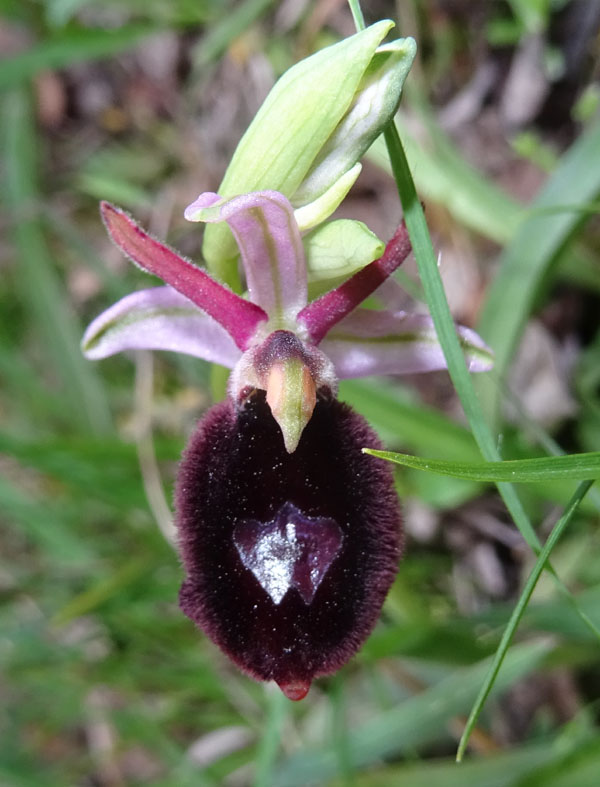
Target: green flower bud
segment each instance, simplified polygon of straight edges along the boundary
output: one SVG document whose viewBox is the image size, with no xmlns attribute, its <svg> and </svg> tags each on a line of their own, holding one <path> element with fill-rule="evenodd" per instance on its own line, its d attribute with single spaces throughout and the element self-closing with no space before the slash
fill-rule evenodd
<svg viewBox="0 0 600 787">
<path fill-rule="evenodd" d="M 274 189 L 286 195 L 298 211 L 301 226 L 314 226 L 332 213 L 348 191 L 360 171 L 357 162 L 394 114 L 399 103 L 402 86 L 415 54 L 415 42 L 410 38 L 379 46 L 393 25 L 392 21 L 384 20 L 301 61 L 287 71 L 276 83 L 238 145 L 218 192 L 224 198 L 262 189 Z M 218 224 L 207 227 L 203 250 L 209 268 L 227 279 L 227 269 L 237 257 L 237 247 L 227 227 Z"/>
<path fill-rule="evenodd" d="M 309 172 L 298 189 L 292 196 L 291 200 L 293 205 L 304 205 L 316 199 L 343 175 L 361 158 L 397 111 L 403 85 L 416 53 L 416 44 L 413 38 L 406 38 L 381 46 L 376 50 L 359 86 L 351 106 L 321 150 Z"/>
<path fill-rule="evenodd" d="M 336 286 L 372 261 L 382 256 L 386 245 L 360 221 L 343 219 L 328 222 L 315 229 L 304 237 L 310 298 L 313 299 Z"/>
</svg>

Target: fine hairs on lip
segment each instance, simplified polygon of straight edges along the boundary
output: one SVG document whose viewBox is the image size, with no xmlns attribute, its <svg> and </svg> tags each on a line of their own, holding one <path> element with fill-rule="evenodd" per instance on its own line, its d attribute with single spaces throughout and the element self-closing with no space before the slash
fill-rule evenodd
<svg viewBox="0 0 600 787">
<path fill-rule="evenodd" d="M 361 452 L 362 447 L 379 447 L 379 441 L 362 416 L 331 397 L 320 397 L 295 453 L 289 454 L 283 446 L 281 435 L 265 401 L 264 392 L 255 391 L 237 408 L 230 399 L 213 407 L 201 421 L 183 457 L 177 483 L 176 502 L 180 547 L 187 576 L 180 593 L 181 608 L 246 672 L 259 680 L 275 680 L 288 695 L 308 686 L 314 677 L 335 672 L 361 646 L 373 627 L 397 569 L 401 548 L 401 516 L 390 468 L 382 462 Z M 326 517 L 336 523 L 343 535 L 340 548 L 325 572 L 309 604 L 292 585 L 277 604 L 263 588 L 251 570 L 245 566 L 234 542 L 234 529 L 241 519 L 268 523 L 287 502 L 308 517 Z"/>
</svg>

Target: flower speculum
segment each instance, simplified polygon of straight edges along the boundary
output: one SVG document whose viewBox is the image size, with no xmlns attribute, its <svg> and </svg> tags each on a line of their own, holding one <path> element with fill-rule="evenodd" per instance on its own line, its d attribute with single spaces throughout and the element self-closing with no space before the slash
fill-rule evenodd
<svg viewBox="0 0 600 787">
<path fill-rule="evenodd" d="M 338 524 L 332 518 L 307 516 L 291 503 L 287 501 L 278 511 L 274 519 L 267 522 L 259 522 L 255 520 L 243 520 L 234 527 L 233 539 L 241 560 L 245 567 L 250 570 L 263 589 L 277 606 L 289 591 L 296 590 L 306 605 L 311 604 L 317 591 L 332 563 L 340 551 L 343 540 L 343 534 Z"/>
</svg>

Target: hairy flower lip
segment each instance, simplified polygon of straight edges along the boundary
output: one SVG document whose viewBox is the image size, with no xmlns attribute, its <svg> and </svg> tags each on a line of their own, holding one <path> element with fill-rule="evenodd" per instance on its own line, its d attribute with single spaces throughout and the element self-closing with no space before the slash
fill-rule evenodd
<svg viewBox="0 0 600 787">
<path fill-rule="evenodd" d="M 332 397 L 319 395 L 315 411 L 293 455 L 285 452 L 262 391 L 254 391 L 237 407 L 229 400 L 213 407 L 201 420 L 186 449 L 178 475 L 176 503 L 180 547 L 186 574 L 179 599 L 184 612 L 246 672 L 259 680 L 275 680 L 287 696 L 300 700 L 315 677 L 336 671 L 353 655 L 373 628 L 387 591 L 394 579 L 401 550 L 401 514 L 390 469 L 383 463 L 364 463 L 363 445 L 380 446 L 380 442 L 363 418 Z M 293 587 L 276 604 L 241 560 L 232 535 L 240 520 L 270 521 L 288 501 L 309 517 L 331 517 L 343 531 L 342 549 L 328 568 L 309 605 Z"/>
<path fill-rule="evenodd" d="M 299 701 L 305 698 L 309 691 L 310 687 L 310 681 L 305 681 L 300 680 L 296 681 L 284 682 L 278 684 L 281 690 L 287 698 L 293 701 Z"/>
</svg>

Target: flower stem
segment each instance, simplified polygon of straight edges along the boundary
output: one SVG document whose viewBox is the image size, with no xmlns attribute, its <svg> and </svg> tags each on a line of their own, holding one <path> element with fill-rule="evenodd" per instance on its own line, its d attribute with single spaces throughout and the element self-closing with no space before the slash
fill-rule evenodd
<svg viewBox="0 0 600 787">
<path fill-rule="evenodd" d="M 358 31 L 365 29 L 366 25 L 365 24 L 364 16 L 361 9 L 359 0 L 348 0 L 348 4 L 353 17 L 354 23 L 357 30 Z"/>
</svg>

